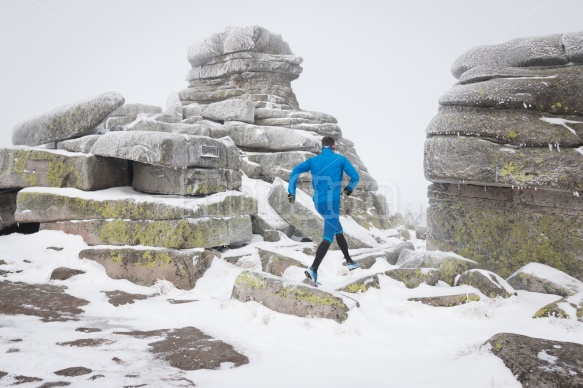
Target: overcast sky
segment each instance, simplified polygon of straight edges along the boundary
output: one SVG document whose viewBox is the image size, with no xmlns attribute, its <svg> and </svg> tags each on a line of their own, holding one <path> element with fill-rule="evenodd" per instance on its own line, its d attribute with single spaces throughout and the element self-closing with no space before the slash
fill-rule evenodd
<svg viewBox="0 0 583 388">
<path fill-rule="evenodd" d="M 426 205 L 427 182 L 423 175 L 423 144 L 427 125 L 438 109 L 437 99 L 456 82 L 449 72 L 452 63 L 464 51 L 478 45 L 500 43 L 514 38 L 583 30 L 583 2 L 579 0 L 412 0 L 404 1 L 354 0 L 321 1 L 161 0 L 0 0 L 0 119 L 0 146 L 11 146 L 11 130 L 17 122 L 67 103 L 110 90 L 119 91 L 127 101 L 164 106 L 169 93 L 187 87 L 185 76 L 190 67 L 185 55 L 190 44 L 229 26 L 260 25 L 282 36 L 295 54 L 304 58 L 303 73 L 292 85 L 301 109 L 324 112 L 337 117 L 345 137 L 355 142 L 357 150 L 369 170 L 385 190 L 391 190 L 399 201 L 391 210 L 404 211 L 409 205 L 416 210 Z"/>
</svg>

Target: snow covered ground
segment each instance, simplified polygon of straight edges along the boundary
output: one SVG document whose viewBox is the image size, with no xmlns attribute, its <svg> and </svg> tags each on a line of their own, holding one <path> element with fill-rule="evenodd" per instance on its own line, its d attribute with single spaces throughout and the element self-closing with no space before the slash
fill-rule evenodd
<svg viewBox="0 0 583 388">
<path fill-rule="evenodd" d="M 78 259 L 78 252 L 87 246 L 80 237 L 53 231 L 42 231 L 35 234 L 0 236 L 0 259 L 6 262 L 1 269 L 13 271 L 0 280 L 66 285 L 68 294 L 90 301 L 77 321 L 43 323 L 38 317 L 0 315 L 0 370 L 11 375 L 0 380 L 0 385 L 10 385 L 12 375 L 36 376 L 46 381 L 71 381 L 73 386 L 94 387 L 150 386 L 154 387 L 187 386 L 186 378 L 199 387 L 368 387 L 518 387 L 522 386 L 500 360 L 481 345 L 494 334 L 508 332 L 561 341 L 583 343 L 583 324 L 572 320 L 531 318 L 539 308 L 561 298 L 557 296 L 518 291 L 518 295 L 505 300 L 482 297 L 482 301 L 449 308 L 437 308 L 406 300 L 411 298 L 480 291 L 467 286 L 453 288 L 441 282 L 435 287 L 425 285 L 409 290 L 402 283 L 381 275 L 380 289 L 371 289 L 365 293 L 351 295 L 361 306 L 350 311 L 348 319 L 341 324 L 327 319 L 295 317 L 274 312 L 255 302 L 245 303 L 229 299 L 235 278 L 243 269 L 216 258 L 211 267 L 191 291 L 178 290 L 166 281 L 151 287 L 138 286 L 127 281 L 110 279 L 101 265 L 91 261 Z M 236 350 L 249 358 L 249 364 L 240 367 L 215 370 L 182 371 L 171 367 L 148 352 L 147 342 L 115 335 L 116 331 L 180 328 L 192 325 L 213 337 L 233 345 Z M 346 272 L 340 252 L 330 251 L 319 270 L 323 289 L 332 288 L 365 275 L 382 272 L 394 266 L 378 261 L 371 269 Z M 110 304 L 103 292 L 113 290 L 152 295 L 151 298 L 116 307 Z M 105 377 L 90 381 L 87 376 L 64 378 L 54 375 L 55 371 L 74 366 L 84 366 Z M 278 247 L 279 252 L 286 253 L 285 243 L 267 243 L 257 239 L 239 251 L 251 253 L 249 265 L 258 267 L 259 258 L 253 246 Z M 97 347 L 60 346 L 55 343 L 85 338 L 110 338 L 110 343 Z M 87 272 L 64 281 L 49 281 L 52 270 L 63 266 Z M 302 269 L 290 268 L 283 276 L 300 281 L 303 277 Z M 101 328 L 102 332 L 87 334 L 74 330 L 81 327 Z M 412 240 L 419 251 L 425 249 L 422 240 Z M 196 300 L 192 303 L 170 304 L 172 300 Z M 38 387 L 42 382 L 20 384 L 24 387 Z M 65 247 L 61 252 L 46 247 Z M 304 262 L 310 264 L 311 259 L 306 255 Z M 115 356 L 124 362 L 111 361 Z"/>
</svg>

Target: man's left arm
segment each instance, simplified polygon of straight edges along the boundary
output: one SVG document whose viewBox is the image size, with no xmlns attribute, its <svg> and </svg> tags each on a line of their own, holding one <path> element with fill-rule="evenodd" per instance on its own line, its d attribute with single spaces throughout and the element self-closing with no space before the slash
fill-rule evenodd
<svg viewBox="0 0 583 388">
<path fill-rule="evenodd" d="M 344 157 L 344 162 L 343 169 L 346 174 L 350 177 L 350 180 L 348 184 L 345 189 L 349 190 L 351 193 L 359 183 L 360 178 L 358 173 L 354 167 L 346 157 Z"/>
</svg>

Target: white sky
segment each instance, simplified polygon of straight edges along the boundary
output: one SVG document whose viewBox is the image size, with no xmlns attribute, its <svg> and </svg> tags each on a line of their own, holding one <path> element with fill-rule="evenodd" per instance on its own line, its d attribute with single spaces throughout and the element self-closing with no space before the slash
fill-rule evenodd
<svg viewBox="0 0 583 388">
<path fill-rule="evenodd" d="M 398 194 L 399 206 L 391 206 L 391 210 L 403 211 L 410 204 L 416 212 L 421 205 L 426 206 L 426 182 L 423 176 L 423 144 L 427 125 L 438 109 L 437 98 L 456 82 L 449 72 L 451 64 L 464 51 L 478 45 L 504 42 L 513 38 L 582 30 L 583 1 L 577 0 L 490 0 L 486 2 L 465 0 L 343 1 L 206 0 L 0 0 L 0 118 L 0 146 L 11 146 L 11 128 L 18 122 L 61 105 L 109 90 L 117 90 L 129 101 L 165 106 L 168 93 L 187 87 L 185 76 L 190 67 L 186 59 L 187 48 L 192 43 L 229 26 L 260 25 L 283 36 L 295 54 L 304 58 L 304 73 L 292 84 L 302 109 L 324 112 L 336 116 L 346 138 L 354 141 L 358 152 L 371 173 L 380 183 Z"/>
</svg>

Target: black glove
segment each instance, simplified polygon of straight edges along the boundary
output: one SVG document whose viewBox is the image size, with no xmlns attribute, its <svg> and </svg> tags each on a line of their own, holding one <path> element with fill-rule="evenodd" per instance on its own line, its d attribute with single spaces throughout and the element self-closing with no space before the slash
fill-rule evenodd
<svg viewBox="0 0 583 388">
<path fill-rule="evenodd" d="M 352 194 L 353 190 L 348 188 L 349 187 L 345 187 L 343 190 L 343 191 L 346 196 L 350 196 Z"/>
<path fill-rule="evenodd" d="M 288 193 L 287 199 L 288 197 L 288 200 L 292 205 L 295 201 L 295 195 L 289 194 Z"/>
</svg>

